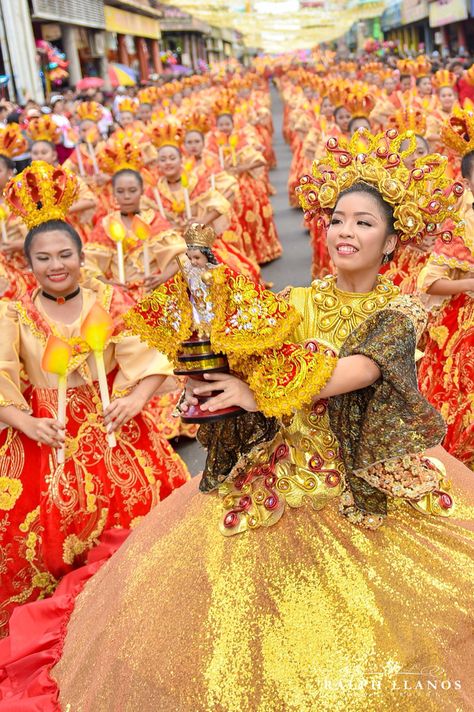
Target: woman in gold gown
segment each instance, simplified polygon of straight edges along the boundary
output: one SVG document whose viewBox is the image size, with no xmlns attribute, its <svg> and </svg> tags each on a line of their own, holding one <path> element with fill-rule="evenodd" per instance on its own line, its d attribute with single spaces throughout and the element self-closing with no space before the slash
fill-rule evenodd
<svg viewBox="0 0 474 712">
<path fill-rule="evenodd" d="M 397 237 L 414 237 L 424 215 L 422 208 L 405 218 L 416 185 L 403 183 L 381 156 L 359 157 L 351 157 L 352 188 L 344 193 L 336 179 L 329 185 L 321 174 L 301 197 L 304 204 L 334 210 L 326 239 L 338 276 L 315 281 L 309 288 L 290 288 L 286 296 L 301 321 L 290 335 L 295 343 L 267 349 L 253 360 L 246 350 L 253 334 L 253 294 L 243 286 L 236 293 L 240 320 L 230 316 L 223 331 L 243 353 L 234 370 L 247 374 L 247 382 L 233 375 L 214 375 L 210 386 L 189 389 L 188 402 L 211 386 L 223 390 L 207 402 L 208 411 L 231 404 L 281 418 L 276 438 L 243 455 L 224 483 L 207 495 L 199 493 L 194 479 L 152 512 L 110 561 L 82 588 L 66 629 L 65 622 L 88 573 L 55 600 L 60 626 L 40 624 L 40 611 L 14 617 L 9 640 L 0 649 L 4 665 L 3 694 L 11 700 L 40 699 L 44 709 L 111 711 L 290 711 L 468 710 L 474 699 L 474 685 L 469 663 L 474 657 L 473 615 L 474 495 L 472 473 L 437 446 L 444 432 L 440 417 L 416 388 L 415 345 L 425 319 L 420 305 L 377 274 L 384 255 L 394 250 Z M 31 673 L 35 647 L 31 641 L 32 625 L 43 639 L 41 679 Z M 340 165 L 338 172 L 347 182 L 348 168 Z M 426 200 L 423 207 L 431 198 L 425 175 Z"/>
</svg>

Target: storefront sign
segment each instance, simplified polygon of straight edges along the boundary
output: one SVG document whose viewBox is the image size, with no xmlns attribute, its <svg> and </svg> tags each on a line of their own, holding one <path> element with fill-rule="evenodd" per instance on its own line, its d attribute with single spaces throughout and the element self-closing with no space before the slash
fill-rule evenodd
<svg viewBox="0 0 474 712">
<path fill-rule="evenodd" d="M 402 21 L 404 25 L 417 22 L 429 16 L 428 0 L 403 0 L 402 5 Z"/>
<path fill-rule="evenodd" d="M 468 18 L 467 4 L 467 0 L 436 0 L 435 2 L 431 2 L 429 6 L 429 22 L 431 27 L 437 27 L 464 20 Z"/>
<path fill-rule="evenodd" d="M 159 39 L 161 36 L 159 21 L 149 17 L 132 13 L 110 6 L 104 6 L 105 18 L 105 28 L 107 31 L 125 35 L 155 39 Z"/>
</svg>

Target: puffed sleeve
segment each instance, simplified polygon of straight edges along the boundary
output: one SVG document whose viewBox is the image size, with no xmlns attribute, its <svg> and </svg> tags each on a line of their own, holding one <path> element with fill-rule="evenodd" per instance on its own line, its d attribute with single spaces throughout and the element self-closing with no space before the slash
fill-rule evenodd
<svg viewBox="0 0 474 712">
<path fill-rule="evenodd" d="M 185 254 L 187 248 L 184 240 L 175 230 L 167 230 L 160 233 L 150 240 L 150 250 L 160 271 L 163 272 L 176 257 Z"/>
<path fill-rule="evenodd" d="M 96 205 L 98 204 L 98 200 L 92 191 L 83 179 L 78 176 L 77 178 L 78 180 L 79 190 L 77 198 L 77 202 L 82 201 L 92 201 Z"/>
<path fill-rule="evenodd" d="M 2 337 L 0 340 L 0 407 L 12 405 L 22 410 L 31 411 L 21 392 L 21 387 L 20 376 L 21 371 L 20 350 L 20 330 L 17 316 L 12 304 L 5 302 L 0 302 L 0 330 Z"/>
<path fill-rule="evenodd" d="M 153 375 L 161 375 L 168 376 L 173 374 L 173 367 L 165 355 L 141 342 L 139 336 L 128 333 L 123 333 L 115 345 L 115 356 L 119 369 L 114 381 L 113 393 L 116 397 L 126 393 L 145 377 Z"/>
<path fill-rule="evenodd" d="M 87 278 L 96 277 L 94 278 L 106 277 L 110 274 L 111 264 L 113 254 L 113 250 L 106 245 L 101 244 L 97 242 L 89 242 L 84 245 L 84 273 Z"/>
</svg>

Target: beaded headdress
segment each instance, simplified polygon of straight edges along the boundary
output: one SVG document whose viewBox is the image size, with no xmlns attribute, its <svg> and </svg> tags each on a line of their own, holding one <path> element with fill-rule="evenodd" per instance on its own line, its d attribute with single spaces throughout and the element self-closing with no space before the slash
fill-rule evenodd
<svg viewBox="0 0 474 712">
<path fill-rule="evenodd" d="M 103 115 L 103 108 L 98 102 L 92 101 L 86 101 L 80 103 L 76 109 L 76 113 L 78 117 L 81 121 L 90 120 L 94 122 L 99 122 Z"/>
<path fill-rule="evenodd" d="M 174 123 L 168 122 L 155 122 L 146 127 L 146 134 L 154 146 L 159 149 L 165 146 L 173 146 L 179 149 L 181 148 L 183 138 L 182 129 Z"/>
<path fill-rule="evenodd" d="M 41 117 L 31 119 L 28 123 L 26 130 L 29 137 L 34 141 L 46 141 L 57 145 L 61 140 L 61 130 L 51 117 L 46 115 Z"/>
<path fill-rule="evenodd" d="M 184 238 L 188 247 L 192 246 L 211 249 L 217 235 L 211 225 L 204 225 L 196 222 L 191 224 L 184 233 Z"/>
<path fill-rule="evenodd" d="M 462 156 L 474 150 L 474 115 L 473 111 L 468 110 L 455 107 L 451 116 L 442 126 L 441 131 L 441 139 L 445 146 L 452 149 L 461 156 Z"/>
<path fill-rule="evenodd" d="M 400 135 L 394 128 L 372 136 L 366 129 L 361 129 L 349 140 L 332 137 L 326 142 L 326 155 L 313 163 L 312 174 L 301 177 L 296 191 L 301 205 L 305 212 L 305 218 L 324 217 L 332 212 L 341 193 L 355 184 L 364 183 L 373 186 L 385 201 L 394 208 L 394 228 L 402 242 L 419 241 L 427 234 L 439 236 L 446 242 L 451 241 L 453 233 L 463 229 L 463 225 L 455 211 L 455 205 L 464 188 L 459 182 L 451 183 L 446 176 L 447 158 L 438 154 L 433 154 L 417 159 L 414 169 L 408 170 L 402 161 L 415 153 L 416 140 L 412 131 Z M 405 139 L 409 145 L 401 151 L 401 145 Z M 365 150 L 360 151 L 362 137 L 366 146 Z M 449 219 L 449 225 L 444 228 L 444 222 Z"/>
<path fill-rule="evenodd" d="M 143 168 L 143 160 L 141 148 L 137 142 L 125 134 L 121 134 L 106 142 L 97 152 L 97 159 L 100 169 L 108 175 L 112 175 L 121 170 L 128 169 L 139 171 Z"/>
<path fill-rule="evenodd" d="M 184 118 L 183 127 L 184 133 L 195 131 L 200 133 L 204 135 L 210 130 L 210 126 L 208 117 L 203 113 L 198 112 L 194 112 L 194 113 Z"/>
<path fill-rule="evenodd" d="M 22 219 L 29 229 L 49 220 L 64 220 L 78 193 L 79 187 L 76 175 L 60 166 L 53 166 L 43 161 L 34 161 L 24 171 L 10 180 L 4 191 L 5 198 L 14 213 Z"/>
<path fill-rule="evenodd" d="M 5 127 L 0 129 L 0 154 L 12 158 L 26 152 L 28 148 L 28 140 L 24 137 L 18 124 L 9 124 Z"/>
</svg>

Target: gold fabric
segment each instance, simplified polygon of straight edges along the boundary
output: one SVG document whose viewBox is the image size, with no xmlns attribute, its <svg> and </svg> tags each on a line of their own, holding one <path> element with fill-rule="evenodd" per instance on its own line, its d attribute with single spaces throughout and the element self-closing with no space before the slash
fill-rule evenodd
<svg viewBox="0 0 474 712">
<path fill-rule="evenodd" d="M 474 683 L 468 662 L 474 659 L 474 567 L 474 491 L 471 472 L 439 447 L 427 453 L 444 462 L 458 508 L 450 518 L 427 516 L 399 498 L 388 498 L 388 516 L 384 527 L 376 530 L 357 528 L 337 510 L 344 493 L 345 471 L 337 439 L 330 428 L 327 401 L 319 401 L 285 418 L 273 443 L 251 451 L 217 493 L 199 495 L 196 478 L 167 499 L 146 518 L 112 560 L 85 586 L 69 623 L 62 657 L 51 673 L 59 685 L 62 709 L 77 712 L 125 712 L 165 710 L 184 712 L 313 712 L 378 712 L 382 710 L 442 712 L 468 709 L 474 697 Z M 336 290 L 333 280 L 324 280 L 307 289 L 291 289 L 290 300 L 304 316 L 294 335 L 309 347 L 336 354 L 346 340 L 344 329 L 355 330 L 372 313 L 387 305 L 397 292 L 381 280 L 371 295 L 347 295 Z M 244 514 L 249 503 L 246 487 L 254 466 L 261 467 L 258 487 L 250 486 L 256 519 L 264 509 L 264 499 L 275 495 L 289 507 L 283 517 L 283 506 L 266 509 L 267 520 L 254 523 Z M 244 523 L 239 536 L 221 536 L 225 512 L 238 498 Z"/>
<path fill-rule="evenodd" d="M 446 453 L 434 453 L 444 460 L 460 501 L 464 499 L 461 487 L 471 495 L 458 509 L 457 520 L 426 517 L 405 506 L 391 510 L 387 525 L 376 531 L 359 530 L 338 513 L 335 501 L 319 512 L 302 506 L 281 519 L 277 526 L 225 539 L 215 527 L 221 508 L 214 494 L 201 495 L 195 478 L 156 507 L 114 557 L 84 588 L 70 621 L 62 658 L 51 674 L 59 684 L 61 709 L 73 712 L 158 712 L 240 712 L 245 709 L 254 712 L 392 712 L 453 712 L 470 709 L 474 693 L 474 683 L 470 662 L 474 659 L 473 616 L 474 503 L 471 473 Z"/>
</svg>

